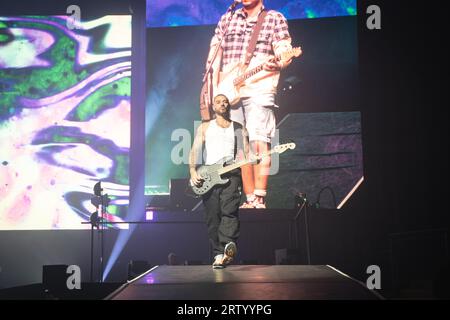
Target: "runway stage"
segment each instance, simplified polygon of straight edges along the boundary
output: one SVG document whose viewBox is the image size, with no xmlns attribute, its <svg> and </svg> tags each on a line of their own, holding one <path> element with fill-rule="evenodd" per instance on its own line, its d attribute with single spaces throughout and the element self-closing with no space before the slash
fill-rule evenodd
<svg viewBox="0 0 450 320">
<path fill-rule="evenodd" d="M 327 265 L 233 265 L 221 270 L 213 270 L 210 265 L 192 266 L 164 266 L 154 267 L 141 276 L 122 286 L 106 298 L 114 300 L 303 300 L 375 300 L 382 299 L 378 294 L 366 288 L 364 284 Z"/>
</svg>

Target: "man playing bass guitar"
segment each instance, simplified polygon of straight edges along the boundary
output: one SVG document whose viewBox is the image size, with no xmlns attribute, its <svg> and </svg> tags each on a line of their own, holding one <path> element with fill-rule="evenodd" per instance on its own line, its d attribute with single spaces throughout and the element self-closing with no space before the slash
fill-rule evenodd
<svg viewBox="0 0 450 320">
<path fill-rule="evenodd" d="M 230 103 L 225 95 L 216 95 L 213 100 L 213 109 L 215 116 L 212 120 L 202 123 L 198 128 L 190 154 L 189 161 L 191 184 L 199 186 L 204 182 L 202 178 L 197 172 L 197 166 L 202 164 L 203 149 L 205 149 L 205 165 L 215 165 L 223 159 L 237 160 L 247 158 L 249 152 L 247 131 L 242 125 L 230 119 Z M 239 236 L 240 225 L 238 213 L 240 204 L 242 180 L 239 168 L 225 174 L 224 178 L 229 179 L 227 183 L 215 186 L 202 196 L 205 209 L 205 215 L 209 239 L 212 246 L 214 259 L 213 269 L 223 268 L 233 260 L 237 251 L 236 242 Z"/>
</svg>

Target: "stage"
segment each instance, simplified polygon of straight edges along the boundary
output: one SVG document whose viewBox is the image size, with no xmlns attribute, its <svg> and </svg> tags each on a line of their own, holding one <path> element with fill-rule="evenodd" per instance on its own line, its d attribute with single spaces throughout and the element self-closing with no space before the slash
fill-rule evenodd
<svg viewBox="0 0 450 320">
<path fill-rule="evenodd" d="M 164 266 L 156 266 L 140 276 L 123 285 L 105 299 L 110 300 L 379 300 L 383 298 L 376 293 L 366 288 L 364 284 L 352 278 L 329 265 L 231 265 L 224 269 L 214 270 L 210 265 L 190 266 Z"/>
</svg>

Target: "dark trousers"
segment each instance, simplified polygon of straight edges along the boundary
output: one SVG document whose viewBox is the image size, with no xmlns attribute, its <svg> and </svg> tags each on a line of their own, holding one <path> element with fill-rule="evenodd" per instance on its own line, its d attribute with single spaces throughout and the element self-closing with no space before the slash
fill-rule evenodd
<svg viewBox="0 0 450 320">
<path fill-rule="evenodd" d="M 240 171 L 235 170 L 232 174 L 222 177 L 231 179 L 224 185 L 220 185 L 216 186 L 206 194 L 203 197 L 203 203 L 205 207 L 205 218 L 208 230 L 209 239 L 212 246 L 213 253 L 213 257 L 219 254 L 223 254 L 225 245 L 229 242 L 236 242 L 239 236 L 240 226 L 238 213 L 240 202 L 240 191 L 242 183 Z"/>
</svg>

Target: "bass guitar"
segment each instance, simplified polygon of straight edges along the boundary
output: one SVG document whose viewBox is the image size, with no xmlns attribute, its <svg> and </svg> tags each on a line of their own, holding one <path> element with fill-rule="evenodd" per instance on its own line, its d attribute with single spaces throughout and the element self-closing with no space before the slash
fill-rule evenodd
<svg viewBox="0 0 450 320">
<path fill-rule="evenodd" d="M 249 159 L 228 165 L 225 164 L 224 161 L 219 161 L 218 163 L 211 165 L 206 165 L 200 166 L 197 170 L 197 174 L 201 177 L 202 181 L 200 185 L 197 186 L 190 182 L 191 187 L 193 192 L 197 195 L 202 195 L 206 193 L 210 190 L 217 185 L 222 185 L 228 182 L 230 180 L 225 178 L 220 177 L 226 173 L 241 167 L 247 164 L 254 163 L 274 153 L 278 153 L 281 154 L 287 150 L 295 148 L 295 143 L 289 143 L 276 146 L 269 151 L 258 156 L 254 156 Z"/>
</svg>

